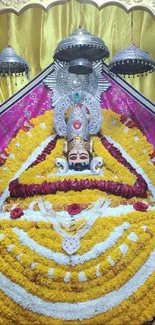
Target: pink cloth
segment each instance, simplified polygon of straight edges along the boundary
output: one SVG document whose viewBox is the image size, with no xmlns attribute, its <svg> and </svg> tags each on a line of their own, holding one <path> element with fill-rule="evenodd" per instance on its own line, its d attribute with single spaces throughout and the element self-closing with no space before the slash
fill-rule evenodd
<svg viewBox="0 0 155 325">
<path fill-rule="evenodd" d="M 1 153 L 22 126 L 23 126 L 24 122 L 29 120 L 33 117 L 35 117 L 41 114 L 46 110 L 51 110 L 51 99 L 52 93 L 41 83 L 38 85 L 10 108 L 0 115 L 0 151 Z M 147 111 L 145 107 L 136 100 L 113 81 L 109 78 L 111 84 L 113 85 L 108 91 L 102 94 L 101 106 L 106 109 L 110 109 L 127 117 L 131 117 L 136 123 L 142 131 L 147 137 L 149 142 L 155 146 L 155 133 L 154 129 L 155 123 L 155 116 L 151 112 Z M 108 79 L 107 75 L 106 78 Z"/>
<path fill-rule="evenodd" d="M 110 82 L 112 85 L 112 87 L 102 94 L 101 104 L 102 108 L 109 109 L 111 109 L 117 113 L 118 113 L 126 117 L 130 117 L 136 124 L 142 132 L 146 135 L 149 142 L 155 146 L 155 114 L 154 114 L 150 112 L 139 102 L 122 88 L 115 83 L 112 79 L 106 76 L 106 77 Z"/>
<path fill-rule="evenodd" d="M 51 108 L 51 97 L 52 95 L 50 90 L 48 89 L 41 83 L 29 93 L 17 102 L 10 108 L 0 115 L 0 152 L 2 152 L 4 148 L 6 148 L 11 139 L 15 136 L 19 129 L 23 126 L 24 122 L 29 120 L 33 117 L 35 117 L 41 114 L 46 110 L 50 110 Z"/>
</svg>

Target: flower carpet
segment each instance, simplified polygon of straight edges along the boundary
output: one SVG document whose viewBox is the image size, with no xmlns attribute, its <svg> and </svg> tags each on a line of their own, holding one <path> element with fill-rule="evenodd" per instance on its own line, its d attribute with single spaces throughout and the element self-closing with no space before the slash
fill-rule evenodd
<svg viewBox="0 0 155 325">
<path fill-rule="evenodd" d="M 55 133 L 53 122 L 53 111 L 48 111 L 30 121 L 31 128 L 27 130 L 21 129 L 13 139 L 3 153 L 6 158 L 1 160 L 0 175 L 0 253 L 0 324 L 7 325 L 87 325 L 134 325 L 151 324 L 155 313 L 155 180 L 154 149 L 133 122 L 127 123 L 117 114 L 109 110 L 103 110 L 103 121 L 99 136 L 93 136 L 93 155 L 103 158 L 102 174 L 98 175 L 85 174 L 85 172 L 73 174 L 57 174 L 55 162 L 58 157 L 65 158 L 63 151 L 65 139 L 58 137 Z M 69 238 L 72 247 L 68 247 L 65 238 Z M 71 248 L 76 250 L 71 254 L 69 253 Z"/>
</svg>

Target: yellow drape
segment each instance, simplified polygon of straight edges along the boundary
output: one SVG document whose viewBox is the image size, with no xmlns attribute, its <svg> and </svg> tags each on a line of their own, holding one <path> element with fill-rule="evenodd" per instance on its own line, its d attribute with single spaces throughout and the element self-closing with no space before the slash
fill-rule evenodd
<svg viewBox="0 0 155 325">
<path fill-rule="evenodd" d="M 66 4 L 54 6 L 46 12 L 40 8 L 32 8 L 27 10 L 19 16 L 13 13 L 10 14 L 11 44 L 17 53 L 25 58 L 28 62 L 31 68 L 30 75 L 30 80 L 35 76 L 52 62 L 53 54 L 58 42 L 69 35 L 74 29 L 78 28 L 80 20 L 80 4 L 74 0 Z M 111 54 L 109 59 L 105 61 L 107 64 L 117 51 L 130 45 L 130 24 L 131 14 L 126 13 L 123 9 L 115 6 L 109 6 L 100 10 L 93 5 L 89 4 L 82 4 L 82 13 L 83 27 L 87 29 L 90 33 L 96 34 L 104 40 L 109 49 Z M 143 49 L 149 52 L 155 61 L 155 49 L 154 40 L 155 22 L 149 13 L 140 10 L 134 11 L 134 42 Z M 155 103 L 155 93 L 154 89 L 155 81 L 155 72 L 144 77 L 127 79 L 132 85 L 146 96 L 146 97 Z M 19 78 L 16 87 L 13 80 L 7 80 L 4 78 L 0 78 L 0 103 L 1 103 L 21 88 L 27 81 L 22 82 L 23 78 Z M 7 46 L 7 19 L 6 14 L 1 14 L 0 25 L 0 51 Z"/>
</svg>

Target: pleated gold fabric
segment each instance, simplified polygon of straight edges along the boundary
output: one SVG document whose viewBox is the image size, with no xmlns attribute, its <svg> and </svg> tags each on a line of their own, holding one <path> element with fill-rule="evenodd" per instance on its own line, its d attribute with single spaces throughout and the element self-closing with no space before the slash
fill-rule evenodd
<svg viewBox="0 0 155 325">
<path fill-rule="evenodd" d="M 53 54 L 58 42 L 62 39 L 66 37 L 78 27 L 80 22 L 80 4 L 74 0 L 62 5 L 55 5 L 46 12 L 40 8 L 32 8 L 27 10 L 19 16 L 13 13 L 10 14 L 11 44 L 17 53 L 27 60 L 31 68 L 30 75 L 30 80 L 50 64 L 53 60 Z M 131 14 L 116 6 L 108 6 L 100 10 L 93 5 L 89 4 L 82 4 L 82 15 L 83 27 L 87 29 L 90 33 L 96 34 L 104 40 L 110 51 L 110 57 L 105 63 L 109 63 L 111 58 L 120 50 L 130 45 L 130 28 Z M 155 61 L 154 31 L 155 29 L 155 21 L 149 13 L 140 10 L 134 11 L 134 42 L 140 47 L 150 53 Z M 155 102 L 155 93 L 154 89 L 155 79 L 155 72 L 146 76 L 138 78 L 138 77 L 127 79 L 133 86 L 153 102 Z M 17 86 L 15 86 L 15 81 L 4 78 L 0 78 L 0 104 L 15 93 L 28 82 L 21 77 L 17 81 Z M 7 46 L 7 14 L 1 14 L 0 25 L 0 50 Z"/>
</svg>

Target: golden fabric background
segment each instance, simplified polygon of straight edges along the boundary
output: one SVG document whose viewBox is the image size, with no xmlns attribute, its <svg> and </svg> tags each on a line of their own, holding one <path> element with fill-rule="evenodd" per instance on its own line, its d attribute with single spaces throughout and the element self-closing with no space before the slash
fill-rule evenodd
<svg viewBox="0 0 155 325">
<path fill-rule="evenodd" d="M 75 0 L 66 4 L 60 5 L 55 5 L 46 12 L 40 8 L 32 8 L 27 10 L 19 16 L 13 13 L 10 14 L 11 44 L 17 53 L 25 58 L 28 62 L 31 68 L 30 75 L 30 80 L 46 67 L 53 61 L 53 53 L 59 41 L 66 37 L 78 27 L 80 22 L 80 4 Z M 116 6 L 109 6 L 100 10 L 93 5 L 89 4 L 82 4 L 82 13 L 83 27 L 87 29 L 90 33 L 96 34 L 104 40 L 110 51 L 110 58 L 104 62 L 108 63 L 114 54 L 118 51 L 130 45 L 130 26 L 131 14 Z M 155 31 L 155 22 L 152 16 L 146 12 L 138 10 L 134 12 L 134 42 L 143 49 L 149 52 L 155 61 L 155 41 L 154 37 Z M 155 102 L 155 92 L 154 88 L 155 82 L 155 72 L 144 77 L 126 78 L 127 81 L 131 82 L 133 86 L 137 89 L 153 102 Z M 22 84 L 22 77 L 17 80 L 18 85 L 16 87 L 14 80 L 7 80 L 4 78 L 0 78 L 0 103 L 3 102 L 27 83 L 26 79 Z M 0 51 L 7 46 L 7 13 L 0 15 Z"/>
</svg>

